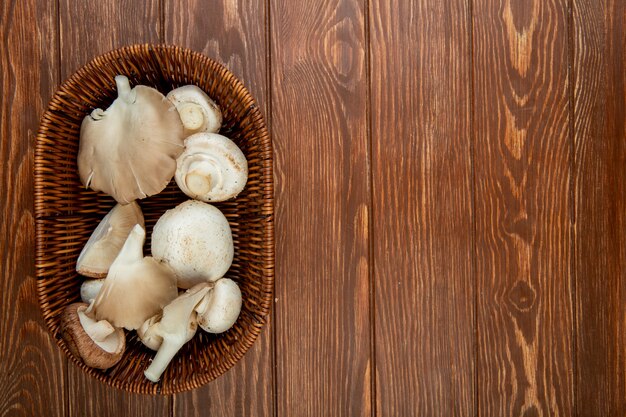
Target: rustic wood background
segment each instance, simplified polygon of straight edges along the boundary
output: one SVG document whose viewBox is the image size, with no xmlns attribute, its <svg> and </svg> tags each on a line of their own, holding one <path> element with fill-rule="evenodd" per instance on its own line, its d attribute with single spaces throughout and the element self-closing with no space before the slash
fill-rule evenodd
<svg viewBox="0 0 626 417">
<path fill-rule="evenodd" d="M 0 137 L 0 280 L 0 415 L 5 416 L 538 416 L 626 416 L 626 168 L 625 97 L 626 3 L 622 0 L 343 0 L 331 1 L 71 0 L 2 0 L 0 7 Z M 130 395 L 95 382 L 66 361 L 44 327 L 37 302 L 34 277 L 33 144 L 41 114 L 59 83 L 94 56 L 124 44 L 162 42 L 190 47 L 224 63 L 244 81 L 263 108 L 275 145 L 276 215 L 276 301 L 270 325 L 244 359 L 227 374 L 197 391 L 164 397 Z"/>
</svg>

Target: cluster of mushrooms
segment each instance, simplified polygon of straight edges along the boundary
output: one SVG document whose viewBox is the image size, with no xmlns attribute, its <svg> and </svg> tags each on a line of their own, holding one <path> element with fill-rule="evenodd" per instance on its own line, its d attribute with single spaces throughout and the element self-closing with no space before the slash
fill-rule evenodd
<svg viewBox="0 0 626 417">
<path fill-rule="evenodd" d="M 221 333 L 232 327 L 239 315 L 242 303 L 241 291 L 234 281 L 224 276 L 232 264 L 234 253 L 232 233 L 227 219 L 219 209 L 208 203 L 224 201 L 237 196 L 246 185 L 248 170 L 246 158 L 234 142 L 218 133 L 222 122 L 222 115 L 218 106 L 197 86 L 189 85 L 174 89 L 166 97 L 154 88 L 138 85 L 131 89 L 128 78 L 120 74 L 115 79 L 119 97 L 105 110 L 97 109 L 84 118 L 81 128 L 78 160 L 79 176 L 84 186 L 111 196 L 119 203 L 101 220 L 78 257 L 76 267 L 78 273 L 89 278 L 80 287 L 81 302 L 69 305 L 64 310 L 61 322 L 62 336 L 70 350 L 88 366 L 106 370 L 121 360 L 126 344 L 125 330 L 135 330 L 143 344 L 157 353 L 144 373 L 147 379 L 156 383 L 179 349 L 196 335 L 198 326 L 208 333 Z M 144 256 L 143 247 L 146 237 L 143 213 L 136 200 L 159 194 L 173 178 L 183 192 L 191 198 L 162 215 L 154 226 L 151 237 L 151 256 Z"/>
</svg>

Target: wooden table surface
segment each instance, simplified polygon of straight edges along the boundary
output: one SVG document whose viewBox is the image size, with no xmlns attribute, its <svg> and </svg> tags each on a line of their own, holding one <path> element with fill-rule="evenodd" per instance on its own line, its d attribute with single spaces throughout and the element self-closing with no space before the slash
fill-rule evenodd
<svg viewBox="0 0 626 417">
<path fill-rule="evenodd" d="M 626 416 L 626 165 L 625 100 L 626 3 L 622 0 L 343 0 L 331 1 L 69 0 L 3 0 L 0 7 L 0 138 L 0 270 L 0 416 L 9 416 L 583 416 Z M 45 329 L 37 303 L 34 272 L 33 146 L 40 116 L 58 85 L 91 58 L 120 45 L 160 41 L 189 47 L 222 62 L 243 80 L 261 105 L 274 140 L 276 196 L 276 301 L 270 322 L 248 355 L 224 376 L 194 392 L 162 397 L 130 395 L 92 380 L 67 361 Z"/>
</svg>

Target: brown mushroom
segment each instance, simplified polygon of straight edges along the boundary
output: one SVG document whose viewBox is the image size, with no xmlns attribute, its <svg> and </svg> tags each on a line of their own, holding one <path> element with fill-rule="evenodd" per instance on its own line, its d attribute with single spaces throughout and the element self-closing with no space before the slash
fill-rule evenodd
<svg viewBox="0 0 626 417">
<path fill-rule="evenodd" d="M 80 357 L 87 366 L 99 369 L 107 369 L 115 365 L 121 360 L 125 347 L 125 335 L 123 330 L 114 328 L 110 323 L 104 320 L 96 321 L 85 312 L 89 306 L 85 303 L 73 303 L 66 307 L 61 318 L 61 334 L 66 343 L 69 350 L 76 356 Z"/>
</svg>

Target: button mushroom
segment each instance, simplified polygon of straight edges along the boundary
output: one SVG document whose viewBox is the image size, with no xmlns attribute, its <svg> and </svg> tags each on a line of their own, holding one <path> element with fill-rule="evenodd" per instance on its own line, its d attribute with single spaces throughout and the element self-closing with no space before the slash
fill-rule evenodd
<svg viewBox="0 0 626 417">
<path fill-rule="evenodd" d="M 151 257 L 144 257 L 142 249 L 145 238 L 145 230 L 139 225 L 135 225 L 131 231 L 119 254 L 113 262 L 103 285 L 89 311 L 98 320 L 106 319 L 116 327 L 123 327 L 129 330 L 137 329 L 146 320 L 160 311 L 166 305 L 178 295 L 173 272 L 166 266 L 158 262 Z"/>
<path fill-rule="evenodd" d="M 76 270 L 79 274 L 94 278 L 104 278 L 107 274 L 110 266 L 122 247 L 131 229 L 137 224 L 144 225 L 144 217 L 138 204 L 135 202 L 125 205 L 117 204 L 101 221 L 91 235 L 81 252 L 77 260 L 76 266 Z"/>
<path fill-rule="evenodd" d="M 185 151 L 178 157 L 175 177 L 176 183 L 183 192 L 190 197 L 207 202 L 219 202 L 235 197 L 243 190 L 247 181 L 248 171 L 247 160 L 242 152 L 233 141 L 221 135 L 213 133 L 197 133 L 185 139 Z"/>
<path fill-rule="evenodd" d="M 158 193 L 164 189 L 172 178 L 176 168 L 175 160 L 183 150 L 183 126 L 178 113 L 172 103 L 159 92 L 153 88 L 141 85 L 131 88 L 127 77 L 119 75 L 115 77 L 119 96 L 106 111 L 97 108 L 89 115 L 85 117 L 81 126 L 78 159 L 79 176 L 82 183 L 89 188 L 107 193 L 123 204 Z"/>
<path fill-rule="evenodd" d="M 106 279 L 94 279 L 92 280 L 85 280 L 82 284 L 80 288 L 80 292 L 81 300 L 89 305 L 96 298 L 105 280 Z"/>
<path fill-rule="evenodd" d="M 221 333 L 231 328 L 236 321 L 240 313 L 242 304 L 242 297 L 241 292 L 238 286 L 233 280 L 226 278 L 222 278 L 215 282 L 214 288 L 206 295 L 202 301 L 196 308 L 198 324 L 202 329 L 210 333 Z"/>
<path fill-rule="evenodd" d="M 195 85 L 187 85 L 175 89 L 169 92 L 167 97 L 175 106 L 179 114 L 185 130 L 185 136 L 200 132 L 218 132 L 221 126 L 222 120 L 222 113 L 217 105 L 205 92 Z"/>
<path fill-rule="evenodd" d="M 125 335 L 123 330 L 114 328 L 107 320 L 96 321 L 86 312 L 88 305 L 84 303 L 73 303 L 66 307 L 61 318 L 61 334 L 66 343 L 68 348 L 75 356 L 79 356 L 87 366 L 99 369 L 107 369 L 119 362 L 125 349 Z"/>
<path fill-rule="evenodd" d="M 222 277 L 231 266 L 234 254 L 234 248 L 231 230 L 227 220 L 220 210 L 209 204 L 193 200 L 189 200 L 168 211 L 155 223 L 151 239 L 152 256 L 156 259 L 168 265 L 176 273 L 178 288 L 189 288 L 201 282 L 214 281 Z"/>
<path fill-rule="evenodd" d="M 157 322 L 151 324 L 143 335 L 144 339 L 151 337 L 150 346 L 158 346 L 158 351 L 151 364 L 144 373 L 147 379 L 153 382 L 157 382 L 166 368 L 180 348 L 194 336 L 197 326 L 195 308 L 210 289 L 210 284 L 202 283 L 190 289 L 167 305 L 163 310 L 162 318 Z"/>
</svg>

